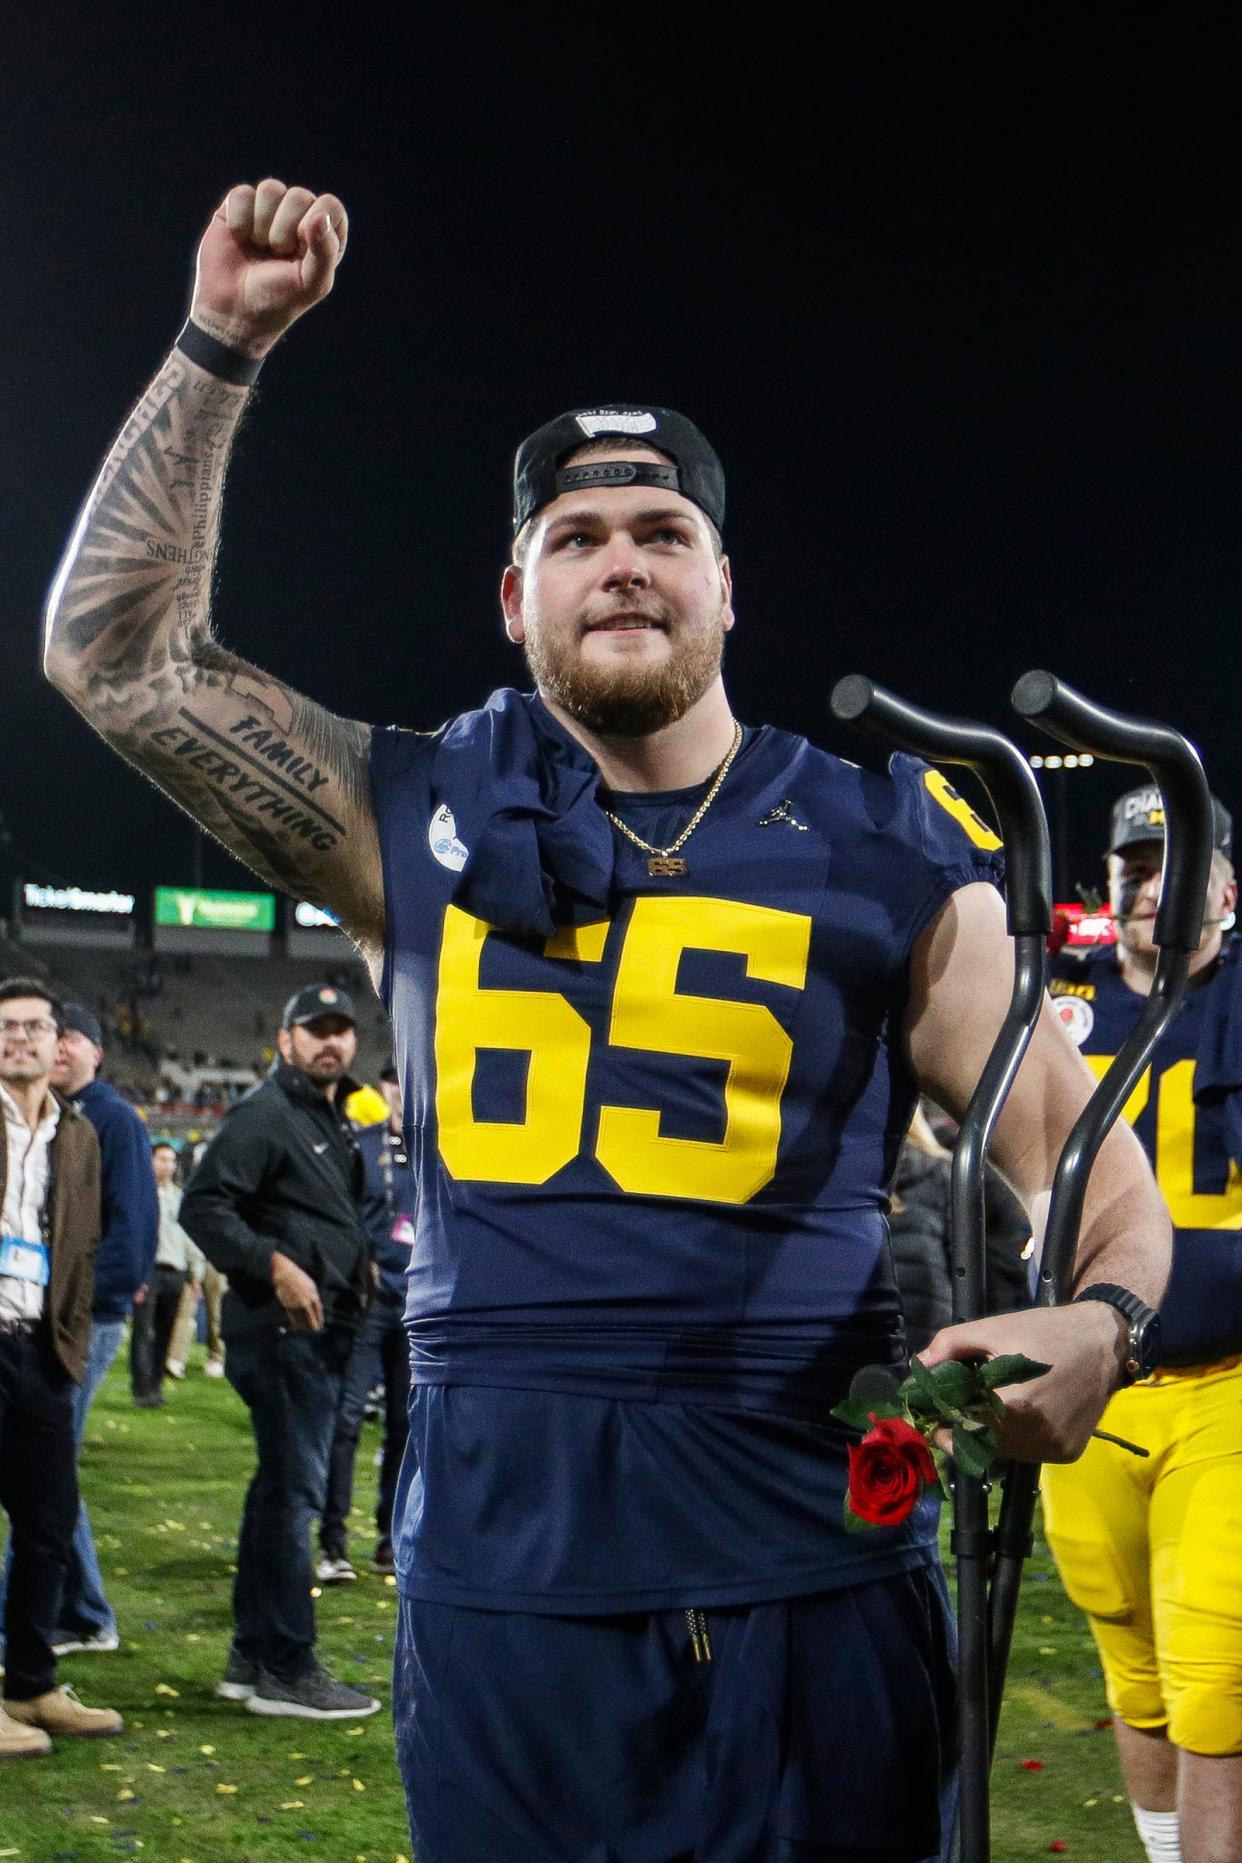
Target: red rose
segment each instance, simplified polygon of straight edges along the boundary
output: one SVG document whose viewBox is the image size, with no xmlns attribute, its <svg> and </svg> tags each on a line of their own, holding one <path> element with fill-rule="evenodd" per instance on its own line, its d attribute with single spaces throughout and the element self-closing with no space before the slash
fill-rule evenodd
<svg viewBox="0 0 1242 1863">
<path fill-rule="evenodd" d="M 937 1482 L 933 1457 L 922 1435 L 902 1418 L 873 1419 L 874 1426 L 849 1452 L 849 1508 L 860 1519 L 878 1527 L 901 1524 L 914 1509 L 923 1487 Z"/>
</svg>

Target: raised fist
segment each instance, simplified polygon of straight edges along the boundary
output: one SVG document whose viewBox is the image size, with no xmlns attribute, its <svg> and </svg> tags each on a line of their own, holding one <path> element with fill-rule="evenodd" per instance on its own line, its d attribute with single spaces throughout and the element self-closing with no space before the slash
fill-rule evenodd
<svg viewBox="0 0 1242 1863">
<path fill-rule="evenodd" d="M 212 336 L 255 358 L 262 357 L 297 318 L 329 293 L 348 238 L 347 212 L 336 195 L 319 194 L 269 178 L 258 184 L 233 187 L 213 217 L 198 248 L 191 317 Z"/>
</svg>

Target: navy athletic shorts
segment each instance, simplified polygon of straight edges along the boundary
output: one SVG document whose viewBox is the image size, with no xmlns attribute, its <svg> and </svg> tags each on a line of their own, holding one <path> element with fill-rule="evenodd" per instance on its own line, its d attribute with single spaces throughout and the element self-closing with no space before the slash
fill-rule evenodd
<svg viewBox="0 0 1242 1863">
<path fill-rule="evenodd" d="M 936 1863 L 955 1788 L 954 1633 L 943 1575 L 926 1567 L 850 1590 L 705 1612 L 712 1659 L 697 1660 L 685 1611 L 582 1617 L 493 1612 L 402 1599 L 395 1656 L 393 1715 L 417 1863 L 834 1863 Z"/>
</svg>

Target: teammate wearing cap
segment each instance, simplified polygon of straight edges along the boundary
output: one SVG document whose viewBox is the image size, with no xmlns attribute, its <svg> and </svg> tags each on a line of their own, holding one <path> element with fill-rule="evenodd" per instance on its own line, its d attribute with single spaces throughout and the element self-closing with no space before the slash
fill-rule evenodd
<svg viewBox="0 0 1242 1863">
<path fill-rule="evenodd" d="M 1160 1344 L 1148 1354 L 1153 1372 L 1111 1399 L 1104 1427 L 1151 1452 L 1141 1460 L 1106 1442 L 1093 1441 L 1077 1463 L 1045 1473 L 1045 1526 L 1067 1590 L 1087 1614 L 1100 1651 L 1121 1760 L 1140 1835 L 1152 1860 L 1242 1858 L 1242 1305 L 1242 1171 L 1242 943 L 1228 935 L 1236 901 L 1229 815 L 1215 802 L 1215 842 L 1202 943 L 1192 958 L 1189 993 L 1125 1110 L 1152 1161 L 1175 1225 L 1172 1275 L 1160 1311 Z M 1164 859 L 1164 813 L 1159 791 L 1147 784 L 1124 795 L 1114 807 L 1107 874 L 1117 945 L 1060 953 L 1050 987 L 1066 1028 L 1098 1075 L 1127 1040 L 1151 988 L 1157 954 L 1152 935 Z"/>
<path fill-rule="evenodd" d="M 357 1047 L 355 1010 L 347 993 L 325 982 L 298 991 L 285 1006 L 270 1075 L 230 1109 L 184 1191 L 179 1221 L 228 1283 L 221 1312 L 227 1376 L 251 1411 L 258 1458 L 241 1519 L 234 1595 L 235 1636 L 217 1693 L 261 1714 L 319 1719 L 349 1718 L 377 1711 L 380 1701 L 332 1677 L 316 1660 L 310 1531 L 324 1504 L 331 1442 L 344 1369 L 367 1307 L 371 1286 L 367 1242 L 358 1207 L 363 1178 L 357 1146 L 340 1104 L 356 1084 L 347 1075 Z"/>
<path fill-rule="evenodd" d="M 508 691 L 428 736 L 338 720 L 212 640 L 207 602 L 226 452 L 260 361 L 286 327 L 329 289 L 347 237 L 341 202 L 269 181 L 230 192 L 201 244 L 190 324 L 111 453 L 58 576 L 49 607 L 48 672 L 98 729 L 261 873 L 332 909 L 367 954 L 390 1008 L 419 1201 L 407 1310 L 415 1388 L 395 1542 L 402 1597 L 394 1686 L 399 1751 L 419 1863 L 502 1857 L 846 1856 L 909 1863 L 938 1853 L 951 1760 L 951 1666 L 932 1510 L 867 1539 L 843 1533 L 844 1440 L 827 1415 L 856 1366 L 900 1358 L 899 1313 L 884 1232 L 884 1185 L 919 1082 L 944 1106 L 962 1109 L 1008 1005 L 1013 967 L 997 892 L 996 839 L 937 774 L 902 756 L 877 778 L 770 727 L 745 730 L 731 713 L 719 667 L 733 613 L 720 462 L 695 426 L 666 409 L 615 402 L 561 416 L 520 448 L 503 619 L 534 673 L 537 695 Z M 1095 1297 L 1060 1309 L 998 1317 L 938 1334 L 928 1358 L 1021 1349 L 1053 1369 L 1013 1394 L 1003 1432 L 1011 1452 L 1051 1460 L 1077 1455 L 1118 1377 L 1130 1321 Z M 1100 1153 L 1088 1199 L 1079 1273 L 1154 1303 L 1167 1273 L 1168 1225 L 1134 1135 L 1119 1127 Z M 1047 1190 L 1062 1140 L 1092 1083 L 1048 1011 L 997 1131 L 998 1158 L 1029 1200 Z M 158 551 L 131 535 L 139 508 L 168 529 Z M 185 493 L 167 461 L 196 461 Z M 268 782 L 273 756 L 284 760 L 285 794 Z"/>
</svg>

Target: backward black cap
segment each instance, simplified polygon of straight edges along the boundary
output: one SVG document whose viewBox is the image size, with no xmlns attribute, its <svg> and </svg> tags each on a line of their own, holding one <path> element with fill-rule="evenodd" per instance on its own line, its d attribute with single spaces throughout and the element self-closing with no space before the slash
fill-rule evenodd
<svg viewBox="0 0 1242 1863">
<path fill-rule="evenodd" d="M 541 508 L 568 490 L 635 484 L 676 491 L 698 505 L 722 533 L 725 513 L 725 477 L 719 458 L 700 430 L 686 417 L 668 408 L 622 403 L 569 411 L 545 424 L 521 443 L 514 460 L 514 534 Z M 652 461 L 625 462 L 591 458 L 567 468 L 561 463 L 572 453 L 595 439 L 616 437 L 620 441 L 650 446 L 668 455 L 673 465 Z"/>
</svg>

